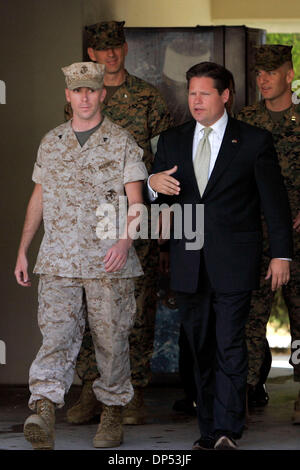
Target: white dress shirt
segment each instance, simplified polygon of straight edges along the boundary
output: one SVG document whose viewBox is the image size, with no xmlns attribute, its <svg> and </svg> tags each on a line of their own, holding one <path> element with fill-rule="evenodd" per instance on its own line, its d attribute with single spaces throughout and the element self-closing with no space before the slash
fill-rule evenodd
<svg viewBox="0 0 300 470">
<path fill-rule="evenodd" d="M 209 135 L 208 138 L 210 144 L 211 150 L 210 166 L 209 169 L 208 178 L 210 177 L 214 167 L 221 146 L 225 131 L 228 121 L 228 116 L 226 110 L 224 110 L 224 113 L 220 119 L 213 124 L 214 125 L 209 126 L 212 130 Z M 197 121 L 194 133 L 193 144 L 193 151 L 192 156 L 194 161 L 199 142 L 203 137 L 204 133 L 203 130 L 205 126 L 204 126 Z"/>
</svg>

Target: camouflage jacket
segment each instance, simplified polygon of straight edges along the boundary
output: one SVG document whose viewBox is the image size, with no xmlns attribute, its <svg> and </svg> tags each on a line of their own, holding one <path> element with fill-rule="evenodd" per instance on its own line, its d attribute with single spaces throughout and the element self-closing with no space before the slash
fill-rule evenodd
<svg viewBox="0 0 300 470">
<path fill-rule="evenodd" d="M 274 142 L 285 183 L 287 189 L 293 218 L 297 215 L 300 210 L 300 105 L 293 105 L 286 112 L 283 118 L 279 122 L 274 123 L 266 109 L 264 101 L 259 102 L 259 103 L 243 108 L 236 118 L 248 123 L 268 130 L 272 133 Z"/>
<path fill-rule="evenodd" d="M 119 209 L 120 196 L 124 196 L 124 183 L 147 179 L 147 172 L 142 160 L 142 151 L 128 132 L 113 123 L 106 117 L 99 128 L 93 133 L 85 144 L 81 147 L 73 131 L 70 121 L 59 126 L 47 134 L 41 142 L 32 177 L 33 181 L 42 185 L 43 197 L 43 217 L 45 234 L 39 252 L 34 272 L 68 277 L 89 278 L 99 278 L 104 276 L 117 277 L 133 277 L 143 274 L 138 258 L 133 247 L 129 250 L 127 262 L 120 272 L 106 274 L 103 261 L 108 249 L 115 243 L 118 237 Z M 105 225 L 102 218 L 106 216 L 104 210 L 108 202 L 113 208 L 110 228 L 112 231 L 108 238 L 99 238 L 99 230 Z M 126 208 L 124 216 L 126 220 Z"/>
<path fill-rule="evenodd" d="M 137 143 L 144 151 L 143 160 L 147 168 L 149 173 L 153 162 L 153 157 L 151 150 L 150 140 L 173 125 L 173 121 L 163 97 L 157 89 L 152 85 L 137 77 L 131 75 L 126 71 L 125 81 L 112 96 L 108 103 L 102 105 L 102 113 L 108 117 L 115 123 L 129 131 Z M 73 115 L 69 105 L 65 106 L 65 117 L 68 119 Z"/>
</svg>

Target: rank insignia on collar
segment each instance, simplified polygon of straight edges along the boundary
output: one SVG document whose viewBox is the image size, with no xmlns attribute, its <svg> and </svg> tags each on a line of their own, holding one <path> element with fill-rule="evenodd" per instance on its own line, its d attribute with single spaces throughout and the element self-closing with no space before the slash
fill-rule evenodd
<svg viewBox="0 0 300 470">
<path fill-rule="evenodd" d="M 296 120 L 296 116 L 294 115 L 291 116 L 291 121 L 295 122 Z"/>
<path fill-rule="evenodd" d="M 235 144 L 239 142 L 238 141 L 237 139 L 233 139 L 232 142 L 233 143 Z"/>
</svg>

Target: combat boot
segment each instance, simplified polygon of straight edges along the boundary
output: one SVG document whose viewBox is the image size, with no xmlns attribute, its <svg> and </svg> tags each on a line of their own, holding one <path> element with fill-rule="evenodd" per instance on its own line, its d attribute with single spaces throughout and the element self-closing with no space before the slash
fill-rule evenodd
<svg viewBox="0 0 300 470">
<path fill-rule="evenodd" d="M 45 399 L 38 400 L 36 404 L 37 409 L 37 413 L 29 416 L 26 420 L 24 424 L 24 435 L 27 440 L 32 444 L 33 449 L 38 450 L 49 450 L 54 449 L 54 436 L 55 414 L 55 405 L 49 399 L 43 398 Z"/>
<path fill-rule="evenodd" d="M 122 412 L 123 406 L 108 406 L 103 404 L 103 411 L 102 411 L 100 423 L 93 441 L 94 447 L 98 448 L 117 447 L 123 442 Z"/>
<path fill-rule="evenodd" d="M 144 400 L 144 392 L 143 388 L 137 387 L 134 390 L 134 395 L 131 401 L 124 407 L 123 416 L 123 424 L 132 425 L 140 425 L 145 423 L 146 417 L 146 412 Z"/>
<path fill-rule="evenodd" d="M 292 419 L 293 424 L 300 424 L 300 390 L 299 392 L 298 398 L 295 402 L 294 407 L 294 412 L 292 418 Z"/>
<path fill-rule="evenodd" d="M 93 419 L 96 416 L 101 414 L 102 404 L 96 398 L 92 388 L 93 381 L 88 381 L 83 383 L 81 394 L 79 399 L 77 403 L 71 408 L 67 412 L 67 421 L 72 424 L 82 424 L 87 423 Z"/>
</svg>

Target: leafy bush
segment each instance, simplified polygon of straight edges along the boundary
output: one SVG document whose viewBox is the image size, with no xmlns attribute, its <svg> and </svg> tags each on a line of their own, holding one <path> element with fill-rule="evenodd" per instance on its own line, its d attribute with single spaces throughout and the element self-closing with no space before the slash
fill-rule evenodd
<svg viewBox="0 0 300 470">
<path fill-rule="evenodd" d="M 274 329 L 275 331 L 279 329 L 286 329 L 287 332 L 289 332 L 289 320 L 287 308 L 283 298 L 281 289 L 276 292 L 272 308 L 269 322 Z"/>
</svg>

